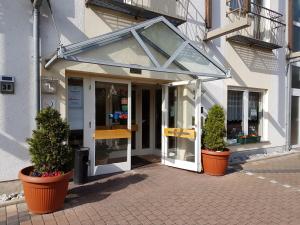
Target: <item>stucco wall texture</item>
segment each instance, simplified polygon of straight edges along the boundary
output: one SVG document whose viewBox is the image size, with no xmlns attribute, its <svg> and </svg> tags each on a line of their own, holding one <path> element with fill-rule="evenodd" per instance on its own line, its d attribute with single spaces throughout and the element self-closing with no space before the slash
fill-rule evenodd
<svg viewBox="0 0 300 225">
<path fill-rule="evenodd" d="M 8 0 L 0 0 L 0 75 L 10 75 L 16 77 L 16 92 L 13 96 L 0 94 L 0 181 L 16 179 L 19 169 L 30 163 L 25 139 L 30 136 L 34 126 L 34 119 L 36 112 L 35 79 L 32 74 L 33 69 L 32 64 L 32 7 L 30 1 Z M 225 81 L 209 82 L 204 85 L 203 102 L 205 109 L 216 103 L 223 106 L 226 111 L 228 86 L 234 86 L 254 88 L 266 90 L 264 113 L 266 120 L 264 127 L 265 136 L 269 142 L 268 147 L 284 146 L 285 142 L 285 73 L 286 65 L 284 48 L 269 52 L 249 48 L 243 49 L 226 41 L 224 37 L 205 43 L 201 42 L 205 33 L 204 22 L 205 0 L 191 0 L 188 9 L 187 22 L 179 27 L 181 31 L 198 44 L 212 57 L 227 67 L 232 68 L 232 78 Z M 41 11 L 41 53 L 42 59 L 49 57 L 55 50 L 60 42 L 64 45 L 77 42 L 131 25 L 137 22 L 134 18 L 103 10 L 96 10 L 92 8 L 86 8 L 83 0 L 65 0 L 63 1 L 51 1 L 58 32 L 54 29 L 54 25 L 47 4 L 43 4 Z M 213 29 L 224 26 L 227 22 L 225 1 L 218 0 L 213 2 Z M 274 0 L 270 6 L 270 0 L 264 5 L 285 15 L 287 1 Z M 57 70 L 47 71 L 47 75 L 57 76 Z M 65 88 L 64 79 L 61 86 Z M 63 90 L 60 94 L 67 93 Z M 58 96 L 65 99 L 66 96 Z M 59 108 L 63 111 L 67 110 Z"/>
<path fill-rule="evenodd" d="M 25 140 L 30 137 L 35 125 L 34 119 L 36 114 L 36 90 L 35 86 L 36 82 L 35 77 L 33 77 L 33 50 L 32 25 L 33 21 L 31 1 L 27 0 L 23 1 L 15 0 L 0 0 L 0 75 L 5 75 L 14 76 L 16 81 L 15 94 L 11 95 L 4 94 L 0 94 L 0 181 L 17 179 L 18 171 L 23 167 L 30 164 L 30 160 L 28 152 L 28 147 Z M 41 46 L 41 54 L 42 58 L 46 57 L 53 53 L 58 46 L 59 40 L 64 44 L 85 40 L 87 38 L 83 32 L 83 13 L 84 1 L 78 0 L 64 0 L 64 7 L 61 7 L 60 1 L 51 1 L 55 19 L 60 32 L 55 32 L 53 24 L 46 1 L 42 4 L 40 20 L 41 18 L 41 36 L 40 40 Z"/>
</svg>

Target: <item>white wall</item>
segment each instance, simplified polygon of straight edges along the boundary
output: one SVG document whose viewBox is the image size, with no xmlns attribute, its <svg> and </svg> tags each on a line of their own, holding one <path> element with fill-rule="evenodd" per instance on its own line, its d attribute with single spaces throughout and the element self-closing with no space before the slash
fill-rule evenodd
<svg viewBox="0 0 300 225">
<path fill-rule="evenodd" d="M 25 139 L 31 136 L 32 130 L 35 126 L 34 119 L 36 112 L 35 79 L 33 76 L 33 61 L 32 52 L 33 48 L 32 31 L 32 6 L 30 0 L 0 0 L 0 75 L 10 75 L 16 77 L 16 90 L 14 95 L 8 95 L 0 94 L 0 181 L 7 180 L 17 179 L 18 171 L 23 167 L 30 164 L 28 149 Z M 84 1 L 80 0 L 64 0 L 62 5 L 62 1 L 51 1 L 57 25 L 61 32 L 60 36 L 63 44 L 66 44 L 84 40 L 87 38 L 84 34 L 83 29 Z M 41 57 L 48 56 L 53 53 L 58 46 L 58 40 L 48 8 L 44 1 L 41 11 Z"/>
<path fill-rule="evenodd" d="M 25 142 L 26 137 L 29 137 L 34 126 L 34 120 L 36 105 L 34 92 L 35 88 L 35 80 L 32 74 L 32 70 L 31 66 L 33 61 L 32 56 L 32 9 L 30 1 L 6 0 L 0 1 L 0 75 L 10 75 L 15 77 L 16 80 L 15 95 L 8 95 L 0 94 L 0 181 L 10 179 L 17 179 L 17 174 L 19 169 L 28 163 L 29 159 L 27 149 Z"/>
</svg>

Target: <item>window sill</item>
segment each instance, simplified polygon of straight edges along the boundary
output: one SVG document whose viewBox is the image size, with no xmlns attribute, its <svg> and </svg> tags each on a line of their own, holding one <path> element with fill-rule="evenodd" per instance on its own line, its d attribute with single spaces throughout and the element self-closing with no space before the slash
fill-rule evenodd
<svg viewBox="0 0 300 225">
<path fill-rule="evenodd" d="M 258 143 L 241 144 L 236 144 L 228 145 L 227 147 L 233 152 L 237 151 L 252 150 L 256 149 L 269 147 L 271 146 L 271 142 L 269 141 L 262 141 Z"/>
</svg>

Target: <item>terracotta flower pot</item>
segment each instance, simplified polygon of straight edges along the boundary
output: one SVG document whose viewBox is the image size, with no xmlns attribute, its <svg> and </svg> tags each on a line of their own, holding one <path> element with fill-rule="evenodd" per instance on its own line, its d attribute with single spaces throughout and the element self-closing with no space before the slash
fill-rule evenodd
<svg viewBox="0 0 300 225">
<path fill-rule="evenodd" d="M 19 173 L 19 178 L 22 182 L 24 191 L 25 198 L 29 211 L 36 214 L 41 214 L 53 212 L 63 208 L 64 204 L 64 200 L 66 196 L 68 188 L 69 179 L 70 179 L 74 171 L 71 171 L 60 176 L 50 177 L 33 177 L 28 174 L 33 170 L 32 166 L 22 169 Z"/>
<path fill-rule="evenodd" d="M 222 176 L 226 174 L 227 167 L 228 165 L 228 161 L 230 154 L 229 150 L 228 150 L 221 152 L 212 151 L 204 149 L 202 149 L 202 160 L 204 173 L 209 175 L 216 176 Z"/>
</svg>

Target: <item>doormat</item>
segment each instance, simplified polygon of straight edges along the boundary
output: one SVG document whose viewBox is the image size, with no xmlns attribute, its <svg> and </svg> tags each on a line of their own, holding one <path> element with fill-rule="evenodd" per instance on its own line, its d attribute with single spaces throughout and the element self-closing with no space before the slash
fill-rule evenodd
<svg viewBox="0 0 300 225">
<path fill-rule="evenodd" d="M 147 165 L 154 163 L 138 156 L 133 156 L 131 157 L 132 169 L 133 169 Z"/>
</svg>

